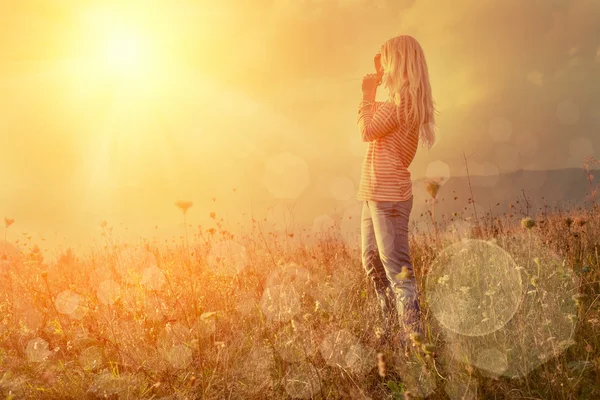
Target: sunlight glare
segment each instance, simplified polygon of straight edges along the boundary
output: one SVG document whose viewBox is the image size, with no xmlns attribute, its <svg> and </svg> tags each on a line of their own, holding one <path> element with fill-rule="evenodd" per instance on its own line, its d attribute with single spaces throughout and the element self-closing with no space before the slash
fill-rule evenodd
<svg viewBox="0 0 600 400">
<path fill-rule="evenodd" d="M 105 65 L 109 71 L 117 75 L 129 77 L 129 78 L 141 75 L 145 71 L 150 63 L 150 49 L 147 42 L 142 36 L 133 31 L 127 30 L 118 30 L 111 33 L 105 38 L 103 52 Z"/>
</svg>

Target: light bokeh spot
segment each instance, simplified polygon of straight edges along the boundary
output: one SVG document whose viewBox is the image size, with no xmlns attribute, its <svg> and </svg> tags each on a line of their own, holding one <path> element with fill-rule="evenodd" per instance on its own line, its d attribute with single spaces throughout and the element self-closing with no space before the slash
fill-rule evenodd
<svg viewBox="0 0 600 400">
<path fill-rule="evenodd" d="M 516 142 L 516 149 L 520 156 L 525 157 L 523 158 L 534 156 L 539 149 L 540 145 L 537 135 L 528 131 L 518 133 L 515 140 Z"/>
<path fill-rule="evenodd" d="M 164 284 L 166 280 L 165 276 L 163 272 L 159 267 L 155 266 L 152 266 L 145 268 L 142 274 L 141 284 L 148 289 L 153 290 L 160 290 Z"/>
<path fill-rule="evenodd" d="M 448 381 L 444 386 L 444 390 L 450 399 L 451 400 L 477 400 L 477 390 L 478 388 L 477 379 L 473 377 L 469 378 L 458 379 L 454 377 L 454 379 Z"/>
<path fill-rule="evenodd" d="M 564 100 L 558 104 L 557 109 L 557 117 L 560 123 L 567 125 L 572 125 L 578 122 L 580 117 L 580 113 L 579 108 L 575 102 L 571 100 Z"/>
<path fill-rule="evenodd" d="M 149 296 L 144 299 L 143 304 L 144 313 L 147 318 L 154 321 L 158 321 L 162 320 L 165 315 L 167 315 L 170 310 L 169 306 L 161 299 L 157 297 L 153 296 Z"/>
<path fill-rule="evenodd" d="M 263 294 L 260 304 L 260 308 L 269 321 L 281 322 L 288 321 L 295 317 L 301 310 L 300 296 L 292 284 L 287 283 L 285 284 L 279 284 L 266 288 Z"/>
<path fill-rule="evenodd" d="M 76 312 L 80 304 L 81 296 L 69 290 L 65 290 L 57 295 L 55 301 L 55 305 L 58 311 L 63 314 L 72 315 Z"/>
<path fill-rule="evenodd" d="M 277 333 L 274 342 L 275 349 L 283 360 L 291 362 L 300 362 L 311 356 L 317 351 L 317 347 L 312 330 L 297 320 L 292 320 L 291 322 L 281 327 Z"/>
<path fill-rule="evenodd" d="M 126 282 L 133 284 L 137 284 L 140 280 L 145 269 L 157 265 L 157 263 L 155 255 L 146 249 L 138 247 L 134 247 L 132 248 L 127 248 L 120 252 L 117 265 L 117 271 Z"/>
<path fill-rule="evenodd" d="M 592 142 L 586 137 L 581 136 L 571 139 L 569 143 L 569 154 L 574 162 L 579 162 L 581 165 L 586 156 L 594 156 L 594 148 Z"/>
<path fill-rule="evenodd" d="M 481 240 L 467 239 L 449 246 L 442 250 L 432 264 L 431 271 L 427 276 L 426 287 L 427 300 L 434 316 L 447 330 L 469 336 L 476 336 L 491 333 L 503 327 L 512 317 L 518 308 L 522 287 L 521 276 L 514 261 L 510 255 L 497 245 Z"/>
<path fill-rule="evenodd" d="M 168 352 L 167 359 L 172 366 L 177 369 L 183 369 L 187 368 L 190 364 L 192 359 L 192 350 L 187 346 L 183 344 L 179 344 L 172 347 Z"/>
<path fill-rule="evenodd" d="M 367 346 L 362 345 L 361 342 L 350 346 L 345 358 L 345 363 L 352 372 L 360 376 L 363 376 L 369 372 L 373 367 L 375 360 L 377 359 L 375 350 Z"/>
<path fill-rule="evenodd" d="M 357 353 L 357 348 L 360 344 L 359 339 L 347 330 L 343 329 L 329 334 L 324 338 L 319 347 L 320 354 L 325 360 L 328 365 L 335 366 L 349 367 L 349 362 L 356 363 L 356 359 L 355 355 L 350 355 L 352 352 Z"/>
<path fill-rule="evenodd" d="M 285 390 L 288 395 L 293 398 L 306 399 L 313 398 L 321 389 L 321 384 L 318 373 L 315 367 L 308 362 L 298 362 L 290 365 L 282 381 Z"/>
<path fill-rule="evenodd" d="M 544 78 L 543 73 L 537 70 L 535 70 L 530 72 L 527 76 L 527 80 L 531 83 L 537 86 L 542 86 L 544 81 Z"/>
<path fill-rule="evenodd" d="M 435 372 L 424 366 L 422 362 L 411 357 L 411 358 L 407 360 L 405 364 L 400 367 L 400 374 L 406 386 L 406 389 L 411 392 L 413 396 L 420 398 L 425 398 L 433 393 L 437 386 Z"/>
<path fill-rule="evenodd" d="M 266 161 L 263 182 L 273 197 L 277 198 L 292 199 L 298 198 L 308 186 L 310 181 L 308 167 L 305 161 L 301 158 L 288 152 L 284 152 L 275 156 L 269 157 Z"/>
<path fill-rule="evenodd" d="M 271 373 L 275 366 L 273 351 L 269 348 L 263 345 L 258 345 L 253 347 L 240 366 L 239 372 L 241 381 L 250 388 L 256 388 L 264 395 L 262 387 L 263 388 L 267 387 L 273 383 Z"/>
<path fill-rule="evenodd" d="M 499 117 L 491 120 L 489 125 L 489 129 L 488 131 L 493 140 L 497 142 L 505 142 L 509 140 L 513 132 L 512 123 L 505 118 Z"/>
<path fill-rule="evenodd" d="M 120 285 L 116 282 L 112 280 L 106 280 L 101 282 L 97 291 L 97 296 L 100 303 L 107 305 L 112 305 L 121 295 L 121 290 Z"/>
<path fill-rule="evenodd" d="M 208 264 L 212 271 L 219 275 L 233 276 L 241 272 L 247 265 L 248 261 L 246 248 L 242 245 L 232 240 L 224 240 L 214 244 L 211 248 L 207 261 Z"/>
<path fill-rule="evenodd" d="M 478 351 L 474 361 L 474 365 L 481 370 L 492 376 L 501 376 L 508 368 L 508 362 L 507 355 L 502 351 L 497 348 L 493 347 L 491 348 L 485 348 Z"/>
<path fill-rule="evenodd" d="M 103 361 L 103 352 L 101 348 L 97 346 L 92 346 L 83 350 L 79 356 L 78 360 L 81 366 L 86 370 L 95 370 L 101 366 Z"/>
<path fill-rule="evenodd" d="M 191 348 L 193 336 L 191 330 L 181 323 L 167 324 L 157 337 L 157 348 L 167 362 L 176 369 L 182 369 L 187 367 L 191 361 L 192 352 Z"/>
<path fill-rule="evenodd" d="M 202 338 L 206 338 L 214 334 L 216 330 L 216 324 L 217 312 L 205 312 L 199 317 L 195 323 L 192 328 L 192 332 Z"/>
<path fill-rule="evenodd" d="M 444 162 L 440 160 L 438 160 L 428 164 L 427 169 L 426 167 L 425 177 L 429 179 L 441 179 L 441 184 L 443 184 L 450 179 L 451 175 L 450 173 L 450 169 L 449 165 Z"/>
<path fill-rule="evenodd" d="M 355 194 L 355 190 L 354 183 L 350 178 L 343 176 L 332 178 L 329 190 L 334 199 L 341 201 L 350 200 Z"/>
<path fill-rule="evenodd" d="M 496 146 L 494 150 L 494 156 L 496 164 L 499 168 L 505 172 L 511 172 L 517 169 L 519 165 L 519 155 L 518 151 L 515 151 L 514 147 L 504 146 Z"/>
<path fill-rule="evenodd" d="M 248 316 L 256 312 L 259 308 L 259 302 L 256 296 L 250 292 L 246 291 L 241 293 L 240 293 L 235 304 L 236 310 L 244 316 Z"/>
<path fill-rule="evenodd" d="M 311 273 L 306 269 L 294 262 L 286 262 L 278 266 L 268 277 L 266 281 L 266 286 L 270 287 L 278 285 L 290 285 L 299 296 L 301 296 L 310 291 L 310 286 L 313 282 L 311 280 Z"/>
<path fill-rule="evenodd" d="M 506 249 L 513 256 L 519 272 L 524 279 L 519 293 L 520 301 L 518 309 L 506 324 L 495 331 L 476 336 L 443 329 L 444 341 L 451 350 L 450 354 L 458 363 L 468 360 L 485 375 L 495 377 L 502 375 L 511 378 L 518 378 L 527 374 L 540 365 L 558 356 L 574 343 L 573 338 L 578 312 L 576 303 L 572 297 L 579 286 L 579 279 L 564 260 L 546 247 L 543 239 L 529 231 L 523 235 L 505 243 Z M 498 319 L 492 315 L 500 309 L 495 306 L 504 294 L 493 286 L 485 290 L 491 301 L 479 301 L 481 309 L 464 306 L 465 311 L 471 309 L 474 316 L 478 313 L 486 320 Z M 446 275 L 439 278 L 439 285 L 449 284 L 454 276 Z M 505 268 L 499 268 L 498 274 L 503 270 L 509 282 L 512 278 Z M 488 276 L 490 272 L 484 269 L 479 276 Z M 437 267 L 433 266 L 432 270 L 434 274 Z"/>
<path fill-rule="evenodd" d="M 33 362 L 44 362 L 51 353 L 48 342 L 38 337 L 31 340 L 27 343 L 26 349 L 26 353 L 28 361 Z"/>
</svg>

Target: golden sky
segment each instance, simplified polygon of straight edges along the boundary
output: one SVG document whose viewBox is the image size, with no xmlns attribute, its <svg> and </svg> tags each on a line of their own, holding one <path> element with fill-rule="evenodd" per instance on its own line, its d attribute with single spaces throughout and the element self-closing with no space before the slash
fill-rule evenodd
<svg viewBox="0 0 600 400">
<path fill-rule="evenodd" d="M 8 0 L 0 2 L 0 212 L 16 219 L 20 231 L 79 238 L 95 233 L 101 219 L 136 227 L 139 234 L 157 224 L 177 229 L 179 216 L 172 202 L 181 199 L 194 201 L 195 224 L 204 222 L 212 208 L 232 216 L 278 204 L 279 198 L 303 206 L 306 218 L 352 205 L 365 146 L 357 139 L 356 116 L 361 77 L 372 70 L 372 57 L 385 40 L 401 33 L 415 36 L 425 50 L 438 111 L 439 143 L 430 151 L 420 148 L 410 170 L 414 178 L 441 173 L 464 175 L 463 152 L 470 156 L 472 173 L 491 174 L 523 169 L 551 169 L 580 166 L 585 155 L 598 155 L 600 114 L 600 3 L 596 0 L 412 0 L 287 0 L 161 1 Z"/>
</svg>

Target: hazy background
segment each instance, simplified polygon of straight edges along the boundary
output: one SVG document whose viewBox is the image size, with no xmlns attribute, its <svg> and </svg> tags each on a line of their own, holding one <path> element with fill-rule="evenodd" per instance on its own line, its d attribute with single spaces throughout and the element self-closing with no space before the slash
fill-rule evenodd
<svg viewBox="0 0 600 400">
<path fill-rule="evenodd" d="M 483 193 L 506 197 L 526 181 L 500 179 L 520 170 L 539 170 L 525 184 L 541 190 L 561 200 L 570 179 L 585 182 L 577 170 L 560 174 L 565 185 L 555 183 L 553 170 L 581 166 L 585 155 L 600 155 L 600 2 L 596 0 L 518 0 L 456 1 L 350 0 L 97 1 L 3 0 L 0 4 L 0 214 L 17 220 L 10 233 L 14 239 L 24 232 L 47 238 L 46 244 L 85 242 L 98 236 L 100 220 L 128 228 L 124 236 L 168 236 L 182 232 L 180 213 L 173 204 L 177 199 L 195 202 L 189 213 L 190 224 L 210 226 L 209 212 L 214 211 L 232 222 L 247 221 L 251 212 L 263 216 L 271 206 L 270 219 L 281 222 L 283 210 L 293 210 L 297 222 L 312 225 L 315 217 L 338 215 L 356 208 L 355 196 L 364 149 L 355 127 L 362 75 L 372 71 L 372 58 L 384 41 L 399 34 L 411 34 L 419 40 L 426 53 L 438 114 L 439 141 L 431 151 L 420 148 L 410 169 L 415 180 L 428 176 L 458 177 L 465 174 L 463 152 L 468 156 L 470 174 L 487 176 L 479 186 Z M 107 40 L 113 44 L 124 30 L 145 42 L 143 65 L 123 72 L 103 58 Z M 419 205 L 425 197 L 421 182 L 414 182 Z"/>
</svg>

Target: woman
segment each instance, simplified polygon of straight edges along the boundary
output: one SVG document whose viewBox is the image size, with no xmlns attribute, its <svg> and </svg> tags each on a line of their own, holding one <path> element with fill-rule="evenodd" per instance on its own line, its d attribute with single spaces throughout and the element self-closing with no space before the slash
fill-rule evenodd
<svg viewBox="0 0 600 400">
<path fill-rule="evenodd" d="M 362 140 L 369 143 L 362 169 L 362 174 L 357 199 L 363 202 L 361 227 L 362 245 L 362 262 L 368 276 L 373 280 L 385 322 L 385 339 L 389 339 L 393 326 L 397 323 L 396 314 L 404 329 L 399 340 L 400 344 L 406 346 L 408 333 L 422 333 L 417 285 L 409 253 L 408 224 L 413 202 L 411 176 L 408 169 L 415 155 L 419 141 L 429 149 L 435 142 L 435 111 L 424 53 L 420 45 L 413 37 L 404 35 L 388 40 L 375 57 L 376 73 L 364 75 L 362 86 L 363 96 L 359 106 L 358 126 Z M 385 102 L 375 102 L 377 86 L 382 83 L 389 92 L 389 99 Z"/>
</svg>

